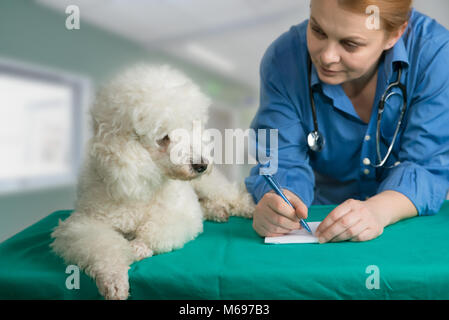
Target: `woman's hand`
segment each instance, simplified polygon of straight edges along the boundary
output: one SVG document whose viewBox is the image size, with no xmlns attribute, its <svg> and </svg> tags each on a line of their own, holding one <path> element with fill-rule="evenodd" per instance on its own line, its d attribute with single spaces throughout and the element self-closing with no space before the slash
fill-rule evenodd
<svg viewBox="0 0 449 320">
<path fill-rule="evenodd" d="M 353 241 L 367 241 L 375 238 L 382 234 L 385 226 L 388 225 L 380 215 L 376 214 L 374 210 L 367 201 L 361 201 L 352 199 L 348 199 L 333 210 L 320 224 L 315 233 L 318 238 L 320 243 L 329 242 L 336 242 L 348 240 Z"/>
<path fill-rule="evenodd" d="M 301 199 L 289 190 L 283 189 L 284 194 L 291 203 L 296 209 L 294 209 L 285 202 L 282 198 L 273 191 L 266 193 L 256 206 L 253 218 L 253 228 L 260 236 L 265 237 L 281 236 L 294 230 L 302 228 L 299 222 L 300 219 L 306 219 L 308 214 L 308 209 Z"/>
</svg>

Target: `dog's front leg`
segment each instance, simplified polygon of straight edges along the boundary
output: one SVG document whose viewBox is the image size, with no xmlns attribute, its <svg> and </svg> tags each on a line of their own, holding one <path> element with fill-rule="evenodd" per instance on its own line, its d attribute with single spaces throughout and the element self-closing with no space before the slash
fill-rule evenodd
<svg viewBox="0 0 449 320">
<path fill-rule="evenodd" d="M 130 241 L 130 245 L 136 257 L 137 261 L 139 261 L 152 256 L 153 252 L 145 242 L 142 238 L 136 238 Z"/>
<path fill-rule="evenodd" d="M 51 235 L 54 240 L 50 246 L 60 256 L 64 259 L 67 264 L 76 264 L 90 276 L 95 279 L 100 293 L 107 299 L 127 299 L 129 294 L 128 270 L 131 263 L 136 260 L 127 240 L 121 234 L 105 223 L 92 218 L 86 215 L 81 215 L 76 212 L 64 221 L 60 221 L 58 226 Z"/>
<path fill-rule="evenodd" d="M 216 169 L 213 169 L 209 174 L 205 174 L 198 179 L 196 179 L 191 182 L 194 189 L 197 194 L 204 213 L 205 219 L 216 221 L 226 221 L 231 216 L 240 216 L 248 218 L 251 218 L 254 210 L 254 203 L 251 197 L 246 190 L 244 185 L 239 186 L 235 183 L 229 182 L 223 174 Z"/>
</svg>

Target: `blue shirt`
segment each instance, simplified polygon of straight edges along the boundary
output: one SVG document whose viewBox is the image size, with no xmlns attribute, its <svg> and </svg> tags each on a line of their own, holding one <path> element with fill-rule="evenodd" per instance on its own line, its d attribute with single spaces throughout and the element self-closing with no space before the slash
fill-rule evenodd
<svg viewBox="0 0 449 320">
<path fill-rule="evenodd" d="M 323 151 L 317 153 L 309 150 L 307 143 L 307 134 L 314 130 L 313 119 L 310 103 L 307 61 L 308 55 L 306 36 L 307 21 L 292 27 L 272 43 L 265 53 L 260 66 L 260 107 L 251 125 L 253 129 L 278 129 L 278 168 L 275 177 L 283 188 L 290 190 L 300 197 L 307 207 L 313 204 L 338 204 L 349 198 L 363 200 L 389 189 L 404 194 L 415 206 L 419 215 L 429 215 L 438 212 L 447 195 L 449 187 L 449 31 L 432 19 L 413 9 L 407 30 L 394 47 L 383 54 L 379 63 L 377 88 L 370 120 L 368 124 L 362 121 L 340 85 L 332 85 L 321 82 L 314 66 L 312 66 L 311 81 L 317 112 L 318 126 L 326 141 Z M 407 109 L 400 132 L 386 166 L 398 165 L 392 168 L 375 168 L 366 164 L 366 157 L 373 163 L 378 163 L 376 148 L 376 131 L 378 102 L 389 84 L 397 80 L 399 63 L 403 69 L 401 81 L 407 88 Z M 402 106 L 402 99 L 388 99 L 381 123 L 381 151 L 384 156 L 392 138 Z M 247 188 L 257 203 L 270 188 L 258 171 L 260 165 L 256 165 L 245 180 Z"/>
</svg>

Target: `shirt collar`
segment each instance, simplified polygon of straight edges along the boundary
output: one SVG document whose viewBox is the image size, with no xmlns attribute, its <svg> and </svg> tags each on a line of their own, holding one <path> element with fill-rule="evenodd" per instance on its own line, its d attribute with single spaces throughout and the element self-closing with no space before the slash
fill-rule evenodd
<svg viewBox="0 0 449 320">
<path fill-rule="evenodd" d="M 310 81 L 312 89 L 321 88 L 321 90 L 325 95 L 333 100 L 333 103 L 336 108 L 340 109 L 345 112 L 351 114 L 357 118 L 354 108 L 350 107 L 352 106 L 351 102 L 344 92 L 340 85 L 332 85 L 325 83 L 321 82 L 319 78 L 318 73 L 314 65 L 312 64 Z"/>
<path fill-rule="evenodd" d="M 384 68 L 386 76 L 387 81 L 390 79 L 394 70 L 393 68 L 394 64 L 398 63 L 398 62 L 403 64 L 403 67 L 408 67 L 409 65 L 408 54 L 404 42 L 403 37 L 401 37 L 395 45 L 394 47 L 385 52 L 385 61 Z"/>
</svg>

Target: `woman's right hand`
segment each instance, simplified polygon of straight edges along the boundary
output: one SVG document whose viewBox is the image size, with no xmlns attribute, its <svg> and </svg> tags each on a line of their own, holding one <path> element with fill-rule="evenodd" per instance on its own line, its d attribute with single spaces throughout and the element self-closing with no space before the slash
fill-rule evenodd
<svg viewBox="0 0 449 320">
<path fill-rule="evenodd" d="M 308 215 L 308 209 L 307 207 L 298 196 L 288 190 L 283 189 L 284 194 L 294 207 L 294 209 L 290 206 L 278 195 L 273 190 L 265 194 L 256 206 L 253 217 L 253 228 L 261 237 L 271 237 L 284 235 L 294 230 L 302 228 L 299 221 L 301 219 L 306 219 Z"/>
</svg>

